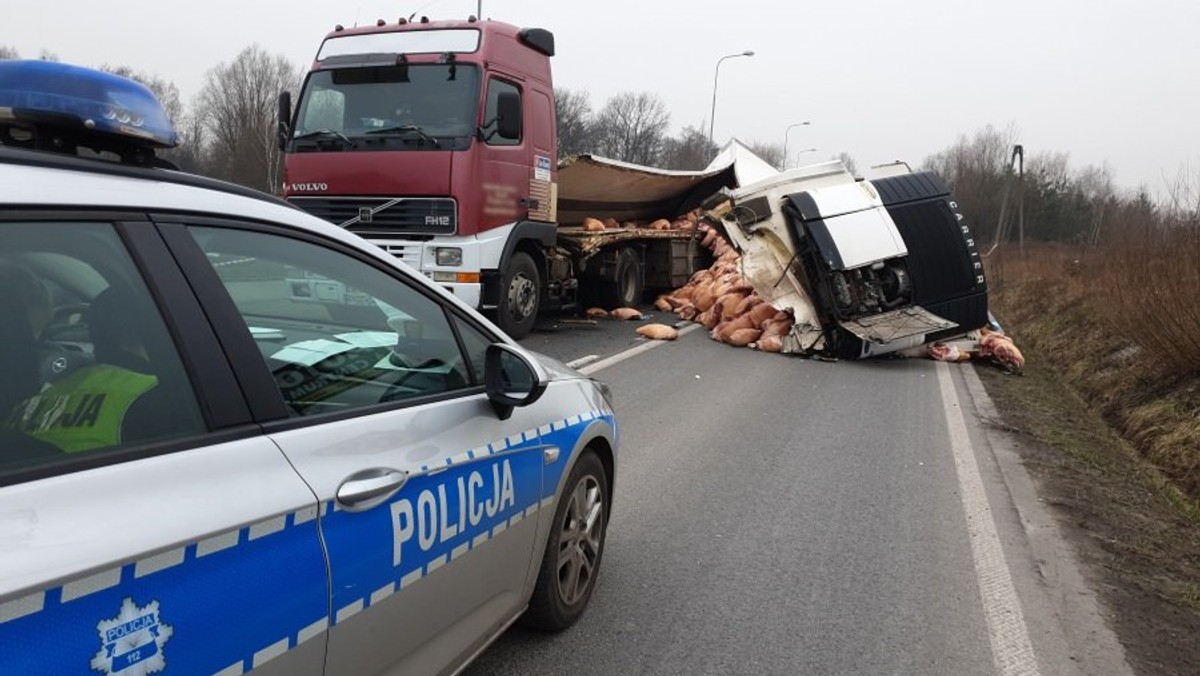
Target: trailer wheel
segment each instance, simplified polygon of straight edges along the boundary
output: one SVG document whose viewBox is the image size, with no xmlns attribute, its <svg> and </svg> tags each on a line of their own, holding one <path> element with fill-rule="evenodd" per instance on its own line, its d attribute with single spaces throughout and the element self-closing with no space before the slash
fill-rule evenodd
<svg viewBox="0 0 1200 676">
<path fill-rule="evenodd" d="M 537 268 L 532 258 L 525 252 L 518 251 L 513 253 L 503 280 L 497 312 L 497 325 L 515 340 L 522 338 L 531 332 L 539 309 L 540 295 L 540 280 Z"/>
<path fill-rule="evenodd" d="M 614 280 L 604 285 L 605 303 L 613 307 L 629 307 L 637 305 L 641 301 L 643 293 L 643 277 L 641 263 L 636 251 L 630 248 L 623 248 L 618 252 L 616 262 Z"/>
</svg>

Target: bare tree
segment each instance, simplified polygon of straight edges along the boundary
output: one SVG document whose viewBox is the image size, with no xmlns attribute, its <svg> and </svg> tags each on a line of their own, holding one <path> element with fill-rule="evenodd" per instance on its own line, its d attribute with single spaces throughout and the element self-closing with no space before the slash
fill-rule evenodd
<svg viewBox="0 0 1200 676">
<path fill-rule="evenodd" d="M 647 92 L 638 93 L 626 92 L 610 98 L 598 115 L 596 122 L 596 149 L 601 155 L 623 161 L 646 165 L 655 165 L 661 161 L 670 117 L 665 105 L 658 95 Z"/>
<path fill-rule="evenodd" d="M 662 164 L 663 168 L 677 170 L 699 170 L 705 168 L 718 152 L 717 146 L 709 141 L 703 123 L 698 127 L 687 126 L 683 129 L 678 136 L 665 140 Z"/>
<path fill-rule="evenodd" d="M 21 58 L 18 51 L 14 48 L 6 45 L 0 45 L 0 60 L 16 60 Z"/>
<path fill-rule="evenodd" d="M 786 161 L 784 154 L 784 149 L 782 144 L 758 141 L 754 141 L 747 144 L 747 148 L 768 164 L 780 171 L 784 170 Z"/>
<path fill-rule="evenodd" d="M 855 160 L 853 158 L 848 152 L 842 151 L 832 158 L 835 160 L 841 161 L 843 165 L 850 174 L 854 176 L 859 176 L 857 169 Z"/>
<path fill-rule="evenodd" d="M 204 153 L 201 145 L 203 141 L 202 127 L 196 120 L 186 114 L 177 86 L 172 82 L 158 76 L 126 66 L 105 64 L 101 66 L 102 70 L 139 82 L 151 90 L 162 106 L 178 135 L 178 143 L 175 148 L 158 152 L 159 156 L 175 164 L 186 171 L 197 173 L 206 173 L 206 168 L 200 160 Z"/>
<path fill-rule="evenodd" d="M 216 175 L 211 147 L 205 130 L 203 121 L 196 115 L 186 115 L 176 127 L 179 137 L 179 144 L 176 148 L 161 154 L 164 158 L 174 163 L 179 169 L 192 173 L 211 175 Z"/>
<path fill-rule="evenodd" d="M 939 174 L 948 183 L 958 201 L 961 210 L 979 240 L 992 241 L 1004 216 L 1006 200 L 1014 200 L 1020 188 L 1010 170 L 1013 145 L 1020 136 L 1013 125 L 1001 130 L 989 125 L 968 138 L 965 134 L 951 147 L 926 159 L 921 167 Z"/>
<path fill-rule="evenodd" d="M 560 159 L 589 152 L 593 149 L 593 140 L 591 134 L 593 112 L 591 106 L 588 93 L 584 91 L 576 91 L 564 88 L 556 88 L 554 96 L 557 120 L 558 154 Z"/>
<path fill-rule="evenodd" d="M 141 71 L 137 71 L 128 66 L 104 64 L 100 69 L 138 82 L 150 89 L 163 107 L 170 121 L 177 126 L 181 124 L 183 115 L 183 107 L 178 88 L 174 83 L 155 75 Z"/>
<path fill-rule="evenodd" d="M 193 107 L 201 128 L 211 144 L 214 162 L 212 172 L 221 178 L 269 192 L 277 191 L 280 186 L 281 155 L 276 141 L 277 101 L 281 91 L 299 89 L 300 70 L 284 56 L 270 54 L 256 44 L 246 48 L 229 63 L 222 63 L 209 70 Z"/>
<path fill-rule="evenodd" d="M 57 54 L 46 49 L 42 49 L 39 56 L 39 60 L 54 62 L 59 62 L 60 60 Z"/>
</svg>

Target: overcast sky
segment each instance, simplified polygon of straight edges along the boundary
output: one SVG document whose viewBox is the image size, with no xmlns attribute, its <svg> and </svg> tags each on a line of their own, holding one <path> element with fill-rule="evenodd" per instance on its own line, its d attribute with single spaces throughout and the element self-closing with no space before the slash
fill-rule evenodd
<svg viewBox="0 0 1200 676">
<path fill-rule="evenodd" d="M 916 162 L 985 126 L 1015 126 L 1027 152 L 1068 152 L 1074 167 L 1108 164 L 1121 188 L 1149 187 L 1153 193 L 1189 162 L 1193 173 L 1200 171 L 1200 3 L 1186 0 L 998 0 L 858 0 L 854 2 L 803 0 L 628 0 L 582 1 L 483 0 L 483 16 L 520 25 L 543 27 L 555 33 L 558 53 L 553 62 L 557 86 L 589 91 L 594 108 L 622 90 L 659 92 L 671 112 L 673 130 L 707 121 L 713 94 L 714 67 L 721 56 L 753 50 L 756 56 L 727 59 L 720 68 L 715 137 L 782 143 L 789 124 L 808 120 L 812 125 L 791 130 L 789 149 L 818 148 L 800 159 L 825 159 L 845 150 L 863 167 L 897 159 Z M 300 64 L 309 64 L 322 37 L 338 22 L 348 26 L 417 13 L 436 18 L 463 18 L 476 11 L 476 0 L 354 1 L 207 0 L 200 2 L 67 0 L 6 3 L 0 41 L 30 58 L 47 49 L 63 61 L 82 65 L 123 64 L 175 81 L 187 103 L 202 85 L 205 71 L 255 42 Z"/>
</svg>

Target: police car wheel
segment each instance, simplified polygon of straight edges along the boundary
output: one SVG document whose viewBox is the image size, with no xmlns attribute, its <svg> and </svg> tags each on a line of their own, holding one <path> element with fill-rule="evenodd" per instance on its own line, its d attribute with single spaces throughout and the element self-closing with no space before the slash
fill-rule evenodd
<svg viewBox="0 0 1200 676">
<path fill-rule="evenodd" d="M 593 451 L 584 451 L 572 471 L 558 505 L 537 581 L 524 621 L 528 626 L 545 631 L 561 631 L 573 625 L 583 613 L 594 589 L 603 553 L 608 515 L 608 482 L 602 463 Z"/>
</svg>

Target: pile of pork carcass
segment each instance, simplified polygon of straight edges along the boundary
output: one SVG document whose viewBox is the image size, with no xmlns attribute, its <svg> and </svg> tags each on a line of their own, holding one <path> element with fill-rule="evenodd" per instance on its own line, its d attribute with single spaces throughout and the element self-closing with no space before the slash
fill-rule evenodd
<svg viewBox="0 0 1200 676">
<path fill-rule="evenodd" d="M 715 262 L 710 268 L 696 272 L 683 287 L 658 297 L 654 306 L 661 311 L 674 313 L 684 320 L 700 323 L 710 330 L 712 339 L 735 346 L 755 348 L 770 352 L 782 352 L 783 337 L 791 330 L 794 320 L 789 312 L 779 310 L 763 300 L 739 273 L 738 261 L 741 256 L 718 231 L 710 225 L 699 221 L 698 212 L 693 212 L 673 222 L 663 219 L 641 226 L 635 223 L 619 224 L 613 219 L 585 219 L 584 228 L 593 231 L 620 227 L 647 227 L 655 229 L 674 229 L 695 230 L 702 236 L 701 243 L 712 252 Z M 639 326 L 636 333 L 652 340 L 674 340 L 678 335 L 676 328 L 660 323 Z M 599 308 L 589 308 L 584 314 L 590 318 L 608 317 L 625 320 L 643 319 L 642 312 L 632 308 L 620 308 L 610 311 Z"/>
<path fill-rule="evenodd" d="M 925 351 L 930 358 L 940 361 L 953 362 L 963 362 L 979 359 L 990 361 L 1009 372 L 1019 374 L 1024 370 L 1025 358 L 1009 336 L 1002 332 L 986 328 L 981 329 L 975 342 L 964 345 L 962 341 L 948 343 L 936 342 L 926 346 Z"/>
<path fill-rule="evenodd" d="M 699 323 L 709 328 L 712 339 L 735 346 L 755 348 L 770 352 L 782 352 L 783 338 L 791 329 L 795 320 L 789 312 L 780 310 L 764 301 L 740 274 L 738 263 L 740 255 L 717 230 L 705 223 L 700 223 L 695 227 L 703 234 L 702 245 L 710 249 L 716 261 L 709 269 L 696 272 L 685 286 L 658 298 L 655 305 L 660 311 L 672 311 L 682 319 Z"/>
<path fill-rule="evenodd" d="M 590 217 L 584 219 L 582 226 L 586 231 L 593 232 L 623 228 L 632 229 L 675 230 L 692 231 L 696 230 L 699 218 L 699 211 L 695 210 L 673 221 L 663 218 L 648 222 L 635 220 L 620 222 L 611 217 L 601 219 Z"/>
<path fill-rule="evenodd" d="M 739 254 L 717 230 L 707 223 L 700 222 L 698 209 L 674 221 L 661 219 L 645 224 L 637 222 L 618 223 L 613 219 L 586 218 L 582 226 L 591 232 L 622 227 L 639 227 L 662 230 L 671 229 L 696 231 L 702 235 L 701 244 L 712 252 L 715 262 L 710 268 L 696 272 L 686 285 L 670 293 L 659 296 L 654 306 L 661 311 L 674 313 L 684 320 L 697 322 L 710 329 L 715 340 L 737 346 L 748 346 L 772 352 L 782 352 L 784 335 L 792 329 L 793 317 L 763 301 L 738 271 Z M 673 327 L 658 322 L 639 327 L 636 333 L 652 340 L 675 340 L 679 332 Z M 618 308 L 611 311 L 595 307 L 585 310 L 587 318 L 644 319 L 641 312 L 633 308 Z"/>
</svg>

